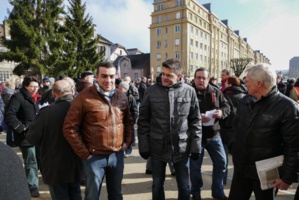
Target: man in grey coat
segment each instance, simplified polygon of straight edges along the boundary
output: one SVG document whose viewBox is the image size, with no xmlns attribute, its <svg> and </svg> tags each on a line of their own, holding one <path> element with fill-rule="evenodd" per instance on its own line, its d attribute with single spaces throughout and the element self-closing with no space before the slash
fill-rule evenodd
<svg viewBox="0 0 299 200">
<path fill-rule="evenodd" d="M 190 199 L 190 188 L 189 183 L 188 160 L 191 152 L 191 159 L 197 160 L 199 157 L 201 146 L 201 120 L 198 102 L 195 91 L 192 87 L 179 81 L 182 75 L 182 69 L 179 61 L 173 59 L 169 59 L 163 62 L 161 84 L 158 83 L 146 89 L 140 109 L 140 113 L 138 123 L 139 152 L 142 158 L 146 159 L 150 156 L 152 160 L 152 175 L 153 179 L 152 192 L 152 200 L 161 200 L 165 199 L 164 187 L 165 177 L 165 169 L 167 162 L 172 161 L 174 165 L 179 194 L 178 195 L 178 200 L 186 200 Z"/>
</svg>

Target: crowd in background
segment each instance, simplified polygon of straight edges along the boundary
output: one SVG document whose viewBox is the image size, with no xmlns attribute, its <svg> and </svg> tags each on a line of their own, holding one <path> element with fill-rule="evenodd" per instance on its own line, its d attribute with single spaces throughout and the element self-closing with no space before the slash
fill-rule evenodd
<svg viewBox="0 0 299 200">
<path fill-rule="evenodd" d="M 183 76 L 179 61 L 169 59 L 163 63 L 162 73 L 153 81 L 144 76 L 134 81 L 128 76 L 121 79 L 115 77 L 116 70 L 112 63 L 104 62 L 99 64 L 96 73 L 85 70 L 77 81 L 63 75 L 59 76 L 56 81 L 53 77 L 44 76 L 40 82 L 35 76 L 26 76 L 21 85 L 16 85 L 14 79 L 0 84 L 0 112 L 1 130 L 6 132 L 6 142 L 7 146 L 20 148 L 24 162 L 25 174 L 20 173 L 21 163 L 9 153 L 0 156 L 13 161 L 18 172 L 14 175 L 20 180 L 17 187 L 22 188 L 8 199 L 28 199 L 39 196 L 38 170 L 42 174 L 44 182 L 49 185 L 52 199 L 81 199 L 80 183 L 86 185 L 85 199 L 99 199 L 103 177 L 106 177 L 108 198 L 113 200 L 122 199 L 121 184 L 125 157 L 129 157 L 138 140 L 138 148 L 141 157 L 147 160 L 145 172 L 153 177 L 152 191 L 154 200 L 164 199 L 165 167 L 168 163 L 172 175 L 176 177 L 179 192 L 178 199 L 185 200 L 190 199 L 197 200 L 201 199 L 201 188 L 204 184 L 201 175 L 201 167 L 205 151 L 209 153 L 213 163 L 212 186 L 212 198 L 217 199 L 229 199 L 233 200 L 246 199 L 254 192 L 257 199 L 263 200 L 274 199 L 275 189 L 261 190 L 256 170 L 253 165 L 256 161 L 279 155 L 285 155 L 282 176 L 272 187 L 286 190 L 295 181 L 294 168 L 298 169 L 298 159 L 299 79 L 289 78 L 285 84 L 282 76 L 273 74 L 268 65 L 257 65 L 247 70 L 247 75 L 242 80 L 232 75 L 229 70 L 222 70 L 220 85 L 205 67 L 197 69 L 193 77 Z M 229 197 L 224 194 L 224 187 L 227 183 L 227 171 L 229 153 L 233 154 L 234 175 Z M 3 152 L 9 151 L 1 143 L 0 147 Z M 298 188 L 294 200 L 299 199 Z M 9 166 L 5 166 L 6 170 L 11 170 Z M 191 185 L 189 186 L 189 172 Z M 282 110 L 281 113 L 273 112 Z M 212 115 L 207 115 L 210 110 Z"/>
</svg>

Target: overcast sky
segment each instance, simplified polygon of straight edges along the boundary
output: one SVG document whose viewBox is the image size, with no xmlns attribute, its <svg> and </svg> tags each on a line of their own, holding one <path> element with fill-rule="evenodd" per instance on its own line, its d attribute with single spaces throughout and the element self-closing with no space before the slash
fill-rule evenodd
<svg viewBox="0 0 299 200">
<path fill-rule="evenodd" d="M 228 18 L 228 25 L 231 29 L 240 31 L 240 36 L 247 39 L 250 46 L 255 50 L 260 50 L 264 55 L 270 59 L 272 66 L 276 69 L 288 69 L 290 59 L 295 56 L 299 56 L 299 0 L 198 0 L 200 4 L 211 3 L 211 9 L 214 14 L 222 20 Z M 151 21 L 151 14 L 153 10 L 153 0 L 86 0 L 87 7 L 87 11 L 93 19 L 93 23 L 97 25 L 97 32 L 112 42 L 121 44 L 127 48 L 137 48 L 148 54 L 150 49 L 149 35 L 149 28 Z M 0 20 L 2 21 L 7 14 L 6 10 L 11 7 L 7 0 L 0 0 Z"/>
</svg>

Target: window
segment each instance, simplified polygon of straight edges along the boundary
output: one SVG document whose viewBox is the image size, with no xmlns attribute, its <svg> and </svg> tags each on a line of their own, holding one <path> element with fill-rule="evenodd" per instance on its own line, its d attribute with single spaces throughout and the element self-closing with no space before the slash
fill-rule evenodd
<svg viewBox="0 0 299 200">
<path fill-rule="evenodd" d="M 161 10 L 163 10 L 163 6 L 164 5 L 160 4 L 158 6 L 158 11 Z"/>
<path fill-rule="evenodd" d="M 128 73 L 123 73 L 123 77 L 129 76 L 128 75 Z"/>
<path fill-rule="evenodd" d="M 169 28 L 165 27 L 165 34 L 168 34 L 168 29 Z"/>
<path fill-rule="evenodd" d="M 138 73 L 134 73 L 134 80 L 137 80 L 138 78 Z"/>
<path fill-rule="evenodd" d="M 193 65 L 190 65 L 189 71 L 192 73 L 194 70 L 193 69 Z"/>
<path fill-rule="evenodd" d="M 161 59 L 161 54 L 156 54 L 156 58 L 159 62 Z"/>
<path fill-rule="evenodd" d="M 165 16 L 165 21 L 168 21 L 168 15 Z"/>
<path fill-rule="evenodd" d="M 180 39 L 175 39 L 175 44 L 176 46 L 180 45 Z"/>
<path fill-rule="evenodd" d="M 193 33 L 194 27 L 192 26 L 190 26 L 190 32 Z"/>
<path fill-rule="evenodd" d="M 3 82 L 4 82 L 8 79 L 13 75 L 11 70 L 7 69 L 2 71 L 0 71 L 0 81 Z"/>
<path fill-rule="evenodd" d="M 161 23 L 162 21 L 162 20 L 161 16 L 158 16 L 157 19 L 157 23 Z"/>
<path fill-rule="evenodd" d="M 180 32 L 180 25 L 175 25 L 175 31 L 176 33 Z"/>
<path fill-rule="evenodd" d="M 180 12 L 177 12 L 176 15 L 176 19 L 180 19 L 181 17 L 180 16 Z"/>
<path fill-rule="evenodd" d="M 180 56 L 179 52 L 175 52 L 175 59 L 179 59 Z"/>
<path fill-rule="evenodd" d="M 168 53 L 165 53 L 165 60 L 169 59 L 168 58 Z"/>
<path fill-rule="evenodd" d="M 165 47 L 169 46 L 168 45 L 168 40 L 165 40 Z"/>
<path fill-rule="evenodd" d="M 193 59 L 193 52 L 190 52 L 190 59 Z"/>
<path fill-rule="evenodd" d="M 198 29 L 196 27 L 196 34 L 198 37 Z"/>
<path fill-rule="evenodd" d="M 156 29 L 157 35 L 161 35 L 161 28 L 158 28 Z"/>
<path fill-rule="evenodd" d="M 157 41 L 157 48 L 160 48 L 161 46 L 161 41 Z"/>
<path fill-rule="evenodd" d="M 176 6 L 177 4 L 177 6 L 181 6 L 181 0 L 177 0 Z"/>
<path fill-rule="evenodd" d="M 161 73 L 161 66 L 157 66 L 157 72 Z"/>
<path fill-rule="evenodd" d="M 193 46 L 193 39 L 190 39 L 190 45 Z"/>
<path fill-rule="evenodd" d="M 191 21 L 193 18 L 192 12 L 191 14 L 189 11 L 188 15 L 189 13 L 188 17 Z"/>
<path fill-rule="evenodd" d="M 200 43 L 200 49 L 203 49 L 203 43 Z"/>
<path fill-rule="evenodd" d="M 195 44 L 196 47 L 198 47 L 198 41 L 196 41 Z"/>
<path fill-rule="evenodd" d="M 122 50 L 120 50 L 120 55 L 122 55 Z"/>
<path fill-rule="evenodd" d="M 195 53 L 195 57 L 197 61 L 198 59 L 198 53 Z"/>
</svg>

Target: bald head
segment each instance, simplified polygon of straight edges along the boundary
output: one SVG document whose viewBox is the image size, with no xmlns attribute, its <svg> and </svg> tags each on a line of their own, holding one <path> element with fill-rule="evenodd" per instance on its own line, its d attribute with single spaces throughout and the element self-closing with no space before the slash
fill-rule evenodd
<svg viewBox="0 0 299 200">
<path fill-rule="evenodd" d="M 55 99 L 56 99 L 62 96 L 69 94 L 73 94 L 72 91 L 72 87 L 70 82 L 66 80 L 60 80 L 55 82 L 52 88 L 52 92 Z"/>
</svg>

